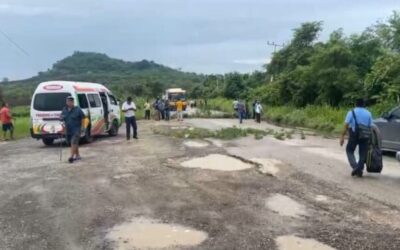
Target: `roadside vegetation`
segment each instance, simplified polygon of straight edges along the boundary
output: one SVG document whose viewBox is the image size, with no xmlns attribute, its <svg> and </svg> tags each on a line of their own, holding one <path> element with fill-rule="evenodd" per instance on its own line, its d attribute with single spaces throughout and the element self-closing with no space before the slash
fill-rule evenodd
<svg viewBox="0 0 400 250">
<path fill-rule="evenodd" d="M 237 127 L 223 128 L 215 131 L 207 129 L 200 128 L 188 127 L 175 128 L 168 126 L 158 126 L 152 128 L 153 133 L 168 136 L 179 138 L 192 139 L 201 139 L 214 138 L 222 140 L 230 140 L 237 139 L 242 137 L 253 136 L 255 140 L 260 140 L 267 136 L 271 136 L 279 140 L 292 139 L 297 132 L 294 130 L 287 130 L 283 129 L 279 131 L 272 129 L 268 129 L 264 130 L 251 128 L 239 128 Z M 303 131 L 298 131 L 299 136 L 304 140 L 305 138 Z"/>
</svg>

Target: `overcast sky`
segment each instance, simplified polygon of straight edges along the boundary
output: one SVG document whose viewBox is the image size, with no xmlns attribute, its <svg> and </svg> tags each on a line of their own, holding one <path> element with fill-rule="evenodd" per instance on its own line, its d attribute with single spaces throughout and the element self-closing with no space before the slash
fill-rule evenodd
<svg viewBox="0 0 400 250">
<path fill-rule="evenodd" d="M 53 63 L 77 51 L 105 52 L 109 56 L 131 61 L 146 59 L 187 71 L 203 73 L 223 73 L 231 71 L 248 72 L 259 69 L 271 55 L 274 48 L 267 46 L 267 41 L 286 42 L 291 38 L 292 29 L 307 21 L 323 21 L 325 27 L 320 39 L 325 39 L 332 30 L 342 27 L 347 34 L 361 31 L 379 20 L 385 20 L 395 9 L 400 10 L 399 0 L 225 0 L 38 0 L 0 0 L 0 29 L 30 54 L 26 56 L 0 34 L 0 78 L 20 79 L 32 76 L 51 67 Z"/>
</svg>

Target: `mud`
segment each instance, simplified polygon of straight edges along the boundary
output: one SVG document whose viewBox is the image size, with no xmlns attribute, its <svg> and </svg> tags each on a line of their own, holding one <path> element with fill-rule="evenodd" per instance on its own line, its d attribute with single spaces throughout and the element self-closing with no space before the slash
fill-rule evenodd
<svg viewBox="0 0 400 250">
<path fill-rule="evenodd" d="M 219 154 L 211 154 L 204 157 L 194 158 L 190 160 L 181 163 L 182 166 L 186 168 L 196 168 L 213 170 L 224 171 L 238 171 L 248 169 L 254 167 L 253 165 L 244 162 L 238 159 L 234 158 L 230 156 Z"/>
<path fill-rule="evenodd" d="M 291 198 L 287 196 L 280 194 L 275 194 L 273 195 L 267 199 L 266 204 L 267 208 L 283 216 L 287 216 L 291 217 L 298 218 L 307 214 L 305 206 L 297 202 Z"/>
<path fill-rule="evenodd" d="M 207 233 L 179 225 L 161 223 L 145 218 L 138 218 L 113 227 L 107 234 L 106 239 L 113 243 L 113 248 L 120 250 L 143 249 L 158 249 L 170 247 L 193 246 L 200 244 L 208 238 Z"/>
</svg>

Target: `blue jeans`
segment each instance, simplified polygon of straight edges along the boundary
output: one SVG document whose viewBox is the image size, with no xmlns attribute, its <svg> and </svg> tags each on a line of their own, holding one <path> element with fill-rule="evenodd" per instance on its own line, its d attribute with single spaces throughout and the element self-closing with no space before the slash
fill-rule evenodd
<svg viewBox="0 0 400 250">
<path fill-rule="evenodd" d="M 245 112 L 243 111 L 239 111 L 238 114 L 239 120 L 241 124 L 242 122 L 245 117 Z"/>
<path fill-rule="evenodd" d="M 364 168 L 364 166 L 366 162 L 368 150 L 368 143 L 369 143 L 368 139 L 358 139 L 356 134 L 350 128 L 349 133 L 349 139 L 348 143 L 346 147 L 346 151 L 348 159 L 350 165 L 353 169 L 354 170 L 358 172 L 362 172 Z M 356 160 L 354 154 L 355 150 L 358 145 L 359 157 L 358 163 Z"/>
<path fill-rule="evenodd" d="M 126 137 L 128 141 L 130 138 L 130 128 L 132 125 L 133 131 L 133 136 L 134 138 L 137 137 L 137 126 L 135 116 L 131 117 L 125 117 L 126 127 Z"/>
</svg>

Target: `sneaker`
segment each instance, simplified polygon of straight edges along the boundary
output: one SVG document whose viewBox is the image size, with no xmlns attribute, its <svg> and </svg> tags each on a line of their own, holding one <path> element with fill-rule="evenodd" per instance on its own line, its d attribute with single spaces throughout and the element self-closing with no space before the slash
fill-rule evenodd
<svg viewBox="0 0 400 250">
<path fill-rule="evenodd" d="M 74 161 L 80 161 L 82 158 L 79 156 L 78 156 L 74 158 Z"/>
<path fill-rule="evenodd" d="M 357 177 L 362 178 L 363 176 L 363 172 L 362 171 L 358 171 L 356 175 Z"/>
<path fill-rule="evenodd" d="M 138 137 L 136 136 L 133 137 L 134 139 L 138 139 Z"/>
<path fill-rule="evenodd" d="M 351 173 L 352 178 L 353 177 L 356 176 L 357 172 L 358 172 L 357 169 L 353 169 Z"/>
<path fill-rule="evenodd" d="M 73 163 L 74 159 L 75 158 L 70 157 L 68 160 L 69 163 Z"/>
</svg>

